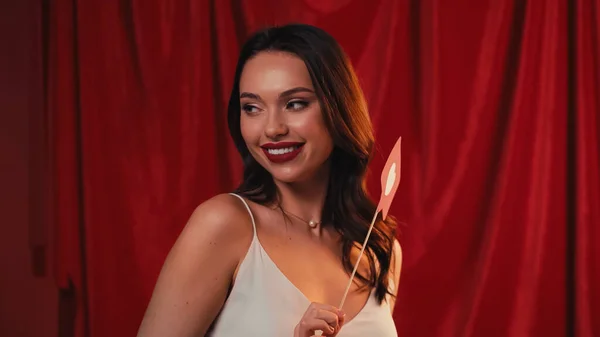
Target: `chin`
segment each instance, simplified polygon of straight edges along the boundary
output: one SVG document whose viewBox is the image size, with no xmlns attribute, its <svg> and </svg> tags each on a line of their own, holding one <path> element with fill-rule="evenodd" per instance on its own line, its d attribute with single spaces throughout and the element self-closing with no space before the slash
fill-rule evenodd
<svg viewBox="0 0 600 337">
<path fill-rule="evenodd" d="M 255 160 L 270 173 L 274 181 L 289 184 L 306 182 L 311 180 L 318 176 L 321 171 L 303 160 L 299 160 L 297 159 L 288 163 L 278 164 L 270 162 L 267 158 L 255 156 Z"/>
<path fill-rule="evenodd" d="M 319 168 L 315 169 L 309 165 L 308 166 L 303 163 L 295 163 L 288 166 L 283 166 L 275 167 L 270 165 L 264 166 L 271 175 L 273 177 L 274 181 L 289 184 L 298 183 L 309 182 L 320 176 L 322 172 Z"/>
<path fill-rule="evenodd" d="M 299 182 L 303 181 L 302 177 L 303 175 L 299 172 L 280 172 L 283 170 L 275 170 L 277 171 L 272 171 L 270 172 L 274 180 L 280 182 L 289 184 Z"/>
</svg>

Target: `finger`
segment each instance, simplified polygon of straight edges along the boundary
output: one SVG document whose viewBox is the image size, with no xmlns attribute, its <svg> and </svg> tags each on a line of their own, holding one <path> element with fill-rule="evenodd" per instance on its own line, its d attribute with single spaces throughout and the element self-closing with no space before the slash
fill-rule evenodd
<svg viewBox="0 0 600 337">
<path fill-rule="evenodd" d="M 336 313 L 340 310 L 334 306 L 331 305 L 314 302 L 309 306 L 309 310 L 312 309 L 320 309 Z"/>
<path fill-rule="evenodd" d="M 318 303 L 314 303 L 309 306 L 304 316 L 309 317 L 318 318 L 326 320 L 331 325 L 335 328 L 337 325 L 339 320 L 338 309 L 330 305 L 322 304 Z"/>
<path fill-rule="evenodd" d="M 334 312 L 329 311 L 322 309 L 317 309 L 314 317 L 318 319 L 321 319 L 325 321 L 331 326 L 334 328 L 338 327 L 339 321 L 339 316 Z"/>
<path fill-rule="evenodd" d="M 338 318 L 339 316 L 338 323 L 340 326 L 341 328 L 346 321 L 346 315 L 343 311 L 339 310 L 338 313 Z"/>
<path fill-rule="evenodd" d="M 343 311 L 339 310 L 338 311 L 337 313 L 338 317 L 338 323 L 336 327 L 335 328 L 335 332 L 328 336 L 329 337 L 336 337 L 340 332 L 342 328 L 345 323 L 346 319 L 346 315 Z"/>
<path fill-rule="evenodd" d="M 330 337 L 334 337 L 338 335 L 340 332 L 344 324 L 345 324 L 346 316 L 344 313 L 340 319 L 339 317 L 338 324 L 335 329 L 334 333 L 330 335 Z"/>
<path fill-rule="evenodd" d="M 310 337 L 314 336 L 314 335 L 317 330 L 321 330 L 325 336 L 329 336 L 335 333 L 336 331 L 334 327 L 330 326 L 328 322 L 322 319 L 314 318 L 306 318 L 300 322 L 299 327 L 299 335 L 302 337 Z"/>
</svg>

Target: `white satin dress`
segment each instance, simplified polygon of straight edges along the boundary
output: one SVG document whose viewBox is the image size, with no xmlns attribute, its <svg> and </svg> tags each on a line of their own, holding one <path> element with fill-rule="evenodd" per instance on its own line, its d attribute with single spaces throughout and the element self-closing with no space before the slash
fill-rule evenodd
<svg viewBox="0 0 600 337">
<path fill-rule="evenodd" d="M 254 230 L 253 239 L 246 255 L 240 266 L 232 289 L 208 336 L 213 337 L 284 337 L 293 336 L 294 327 L 297 325 L 310 303 L 303 293 L 291 283 L 270 258 L 261 245 L 257 236 L 255 220 L 250 208 L 245 200 L 236 194 L 232 194 L 240 199 L 245 205 L 251 217 Z M 338 337 L 398 337 L 388 302 L 384 301 L 380 306 L 372 292 L 367 302 L 359 313 L 342 327 Z"/>
</svg>

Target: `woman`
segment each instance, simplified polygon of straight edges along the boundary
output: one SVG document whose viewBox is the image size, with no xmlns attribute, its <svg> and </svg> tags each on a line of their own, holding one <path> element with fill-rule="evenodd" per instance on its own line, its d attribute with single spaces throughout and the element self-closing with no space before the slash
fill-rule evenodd
<svg viewBox="0 0 600 337">
<path fill-rule="evenodd" d="M 401 251 L 396 239 L 393 220 L 377 221 L 342 310 L 334 306 L 341 301 L 376 207 L 366 194 L 364 182 L 374 140 L 365 100 L 349 60 L 334 39 L 322 30 L 311 26 L 297 24 L 271 28 L 258 32 L 247 41 L 241 50 L 228 109 L 228 117 L 230 133 L 244 161 L 244 180 L 234 194 L 219 195 L 203 203 L 195 210 L 164 264 L 138 336 L 285 336 L 306 337 L 321 333 L 326 336 L 397 336 L 391 314 L 400 273 Z"/>
</svg>

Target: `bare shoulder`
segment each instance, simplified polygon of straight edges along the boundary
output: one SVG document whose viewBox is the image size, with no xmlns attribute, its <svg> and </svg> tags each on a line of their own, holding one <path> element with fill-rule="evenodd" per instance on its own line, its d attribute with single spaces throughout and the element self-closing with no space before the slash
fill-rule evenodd
<svg viewBox="0 0 600 337">
<path fill-rule="evenodd" d="M 393 269 L 392 270 L 394 274 L 394 279 L 399 278 L 399 277 L 401 270 L 403 254 L 401 246 L 398 240 L 394 239 L 392 258 Z"/>
<path fill-rule="evenodd" d="M 195 223 L 199 220 L 213 224 L 217 224 L 226 225 L 233 220 L 243 220 L 248 217 L 248 213 L 242 201 L 237 197 L 230 194 L 219 194 L 205 201 L 198 206 L 196 208 L 191 215 L 189 223 Z"/>
<path fill-rule="evenodd" d="M 234 196 L 223 194 L 214 197 L 204 202 L 195 209 L 168 255 L 158 279 L 139 331 L 138 336 L 149 337 L 169 335 L 170 336 L 189 336 L 204 335 L 223 305 L 236 268 L 250 244 L 253 231 L 249 214 L 241 200 Z"/>
<path fill-rule="evenodd" d="M 403 255 L 401 246 L 398 240 L 394 239 L 391 261 L 391 266 L 390 270 L 393 281 L 393 291 L 394 295 L 397 295 L 399 287 L 400 282 L 400 278 L 402 266 Z M 392 313 L 393 313 L 396 301 L 396 297 L 392 297 L 390 305 L 391 309 Z"/>
<path fill-rule="evenodd" d="M 241 200 L 235 196 L 228 194 L 220 194 L 207 200 L 198 206 L 192 213 L 186 225 L 182 234 L 201 232 L 202 236 L 211 236 L 218 238 L 222 236 L 232 237 L 242 237 L 252 232 L 252 225 L 249 226 L 250 222 L 249 214 Z"/>
<path fill-rule="evenodd" d="M 400 263 L 401 265 L 402 257 L 402 249 L 398 239 L 394 239 L 393 251 L 392 258 L 393 260 L 396 264 Z"/>
<path fill-rule="evenodd" d="M 173 248 L 172 255 L 177 255 L 177 250 L 196 251 L 200 251 L 199 245 L 208 245 L 214 255 L 218 255 L 222 250 L 226 250 L 230 253 L 242 253 L 251 239 L 252 235 L 252 227 L 250 217 L 242 201 L 233 195 L 225 194 L 221 194 L 207 200 L 198 206 L 192 213 L 188 221 Z"/>
</svg>

